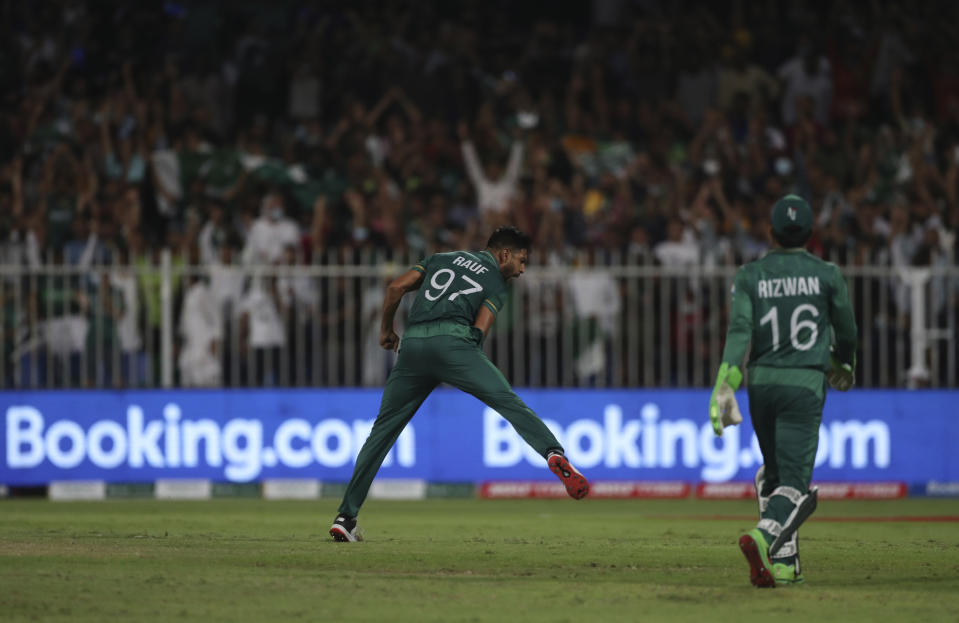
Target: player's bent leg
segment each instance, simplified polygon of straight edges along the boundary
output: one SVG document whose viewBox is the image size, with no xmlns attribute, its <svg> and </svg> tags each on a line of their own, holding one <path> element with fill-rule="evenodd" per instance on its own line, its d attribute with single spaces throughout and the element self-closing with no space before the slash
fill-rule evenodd
<svg viewBox="0 0 959 623">
<path fill-rule="evenodd" d="M 779 459 L 780 479 L 770 495 L 769 512 L 766 516 L 771 516 L 780 522 L 782 527 L 770 542 L 770 554 L 773 559 L 788 559 L 793 552 L 798 556 L 798 541 L 793 541 L 800 527 L 816 509 L 818 503 L 817 488 L 809 488 L 818 442 L 819 427 L 821 420 L 822 398 L 807 390 L 794 390 L 792 408 L 784 412 L 777 420 L 777 443 L 776 454 Z M 792 562 L 798 566 L 798 560 Z"/>
<path fill-rule="evenodd" d="M 543 422 L 522 400 L 514 391 L 498 368 L 476 347 L 463 341 L 459 343 L 450 342 L 450 348 L 442 354 L 443 358 L 442 364 L 436 372 L 440 380 L 474 396 L 496 411 L 509 422 L 525 442 L 545 458 L 549 451 L 563 448 L 557 439 Z"/>
<path fill-rule="evenodd" d="M 798 542 L 798 529 L 788 541 L 778 548 L 775 556 L 770 556 L 773 566 L 773 573 L 778 582 L 793 583 L 802 582 Z M 766 485 L 765 474 L 765 465 L 760 465 L 754 477 L 754 485 L 758 506 L 760 519 L 768 507 L 770 496 L 762 495 Z M 785 567 L 789 567 L 789 572 L 784 571 Z"/>
<path fill-rule="evenodd" d="M 762 506 L 760 526 L 770 545 L 769 553 L 772 563 L 793 567 L 793 577 L 801 577 L 798 540 L 798 528 L 815 509 L 816 496 L 809 488 L 818 440 L 819 426 L 821 419 L 822 397 L 809 389 L 783 386 L 761 386 L 754 389 L 757 405 L 762 409 L 778 404 L 778 411 L 773 421 L 772 437 L 775 443 L 770 453 L 764 448 L 764 460 L 774 456 L 774 464 L 766 463 L 760 488 L 768 498 Z M 792 579 L 784 575 L 784 581 Z"/>
<path fill-rule="evenodd" d="M 569 495 L 577 500 L 587 496 L 589 488 L 587 479 L 569 463 L 558 440 L 544 423 L 523 401 L 514 391 L 499 369 L 480 350 L 471 344 L 451 342 L 450 347 L 443 355 L 444 359 L 442 369 L 438 374 L 440 379 L 474 396 L 496 411 L 509 422 L 526 443 L 547 459 L 547 466 L 564 484 Z"/>
<path fill-rule="evenodd" d="M 782 486 L 773 491 L 773 496 L 780 495 L 789 498 L 795 505 L 792 511 L 779 530 L 769 548 L 770 555 L 777 556 L 784 556 L 786 552 L 781 551 L 783 547 L 789 543 L 797 533 L 800 525 L 813 514 L 817 507 L 818 501 L 818 487 L 814 487 L 804 494 L 791 487 Z"/>
</svg>

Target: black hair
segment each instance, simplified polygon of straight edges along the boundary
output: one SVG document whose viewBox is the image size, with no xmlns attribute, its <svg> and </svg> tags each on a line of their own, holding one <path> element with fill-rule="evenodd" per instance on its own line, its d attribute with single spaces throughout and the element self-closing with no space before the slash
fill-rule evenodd
<svg viewBox="0 0 959 623">
<path fill-rule="evenodd" d="M 487 248 L 499 250 L 502 249 L 509 249 L 513 251 L 525 249 L 528 251 L 531 247 L 531 239 L 529 235 L 524 233 L 514 226 L 500 226 L 491 235 L 487 243 Z"/>
<path fill-rule="evenodd" d="M 786 226 L 784 232 L 776 232 L 774 228 L 771 232 L 773 238 L 782 248 L 794 248 L 805 247 L 812 234 L 811 229 L 805 231 L 798 225 L 791 224 Z"/>
</svg>

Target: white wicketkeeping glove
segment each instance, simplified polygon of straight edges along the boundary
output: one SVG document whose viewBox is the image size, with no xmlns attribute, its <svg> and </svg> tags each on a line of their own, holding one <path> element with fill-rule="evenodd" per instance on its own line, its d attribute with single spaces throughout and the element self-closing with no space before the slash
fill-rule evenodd
<svg viewBox="0 0 959 623">
<path fill-rule="evenodd" d="M 730 366 L 724 362 L 720 368 L 709 405 L 709 414 L 714 433 L 718 436 L 722 436 L 723 429 L 728 426 L 736 425 L 742 422 L 742 416 L 734 392 L 742 382 L 742 374 L 737 366 Z"/>
</svg>

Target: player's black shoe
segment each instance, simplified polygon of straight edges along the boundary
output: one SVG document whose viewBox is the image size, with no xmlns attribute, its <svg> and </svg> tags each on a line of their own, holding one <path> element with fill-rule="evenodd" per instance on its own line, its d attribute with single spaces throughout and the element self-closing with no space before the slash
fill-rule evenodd
<svg viewBox="0 0 959 623">
<path fill-rule="evenodd" d="M 572 466 L 564 455 L 557 453 L 550 453 L 547 458 L 548 465 L 551 471 L 562 481 L 566 488 L 568 494 L 575 499 L 581 499 L 587 496 L 589 489 L 588 482 L 585 477 Z"/>
<path fill-rule="evenodd" d="M 338 515 L 335 520 L 329 531 L 334 540 L 338 542 L 354 542 L 363 540 L 363 533 L 362 529 L 358 527 L 356 518 L 343 515 Z"/>
</svg>

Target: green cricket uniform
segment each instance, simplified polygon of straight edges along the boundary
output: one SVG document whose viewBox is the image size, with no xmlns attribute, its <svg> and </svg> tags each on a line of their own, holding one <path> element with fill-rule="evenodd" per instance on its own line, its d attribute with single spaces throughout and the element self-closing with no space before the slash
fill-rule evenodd
<svg viewBox="0 0 959 623">
<path fill-rule="evenodd" d="M 784 524 L 795 505 L 796 491 L 803 495 L 808 491 L 817 447 L 833 331 L 835 335 L 834 357 L 843 362 L 854 362 L 857 330 L 844 279 L 835 265 L 824 261 L 799 248 L 773 250 L 762 258 L 741 267 L 734 280 L 731 316 L 722 360 L 730 365 L 740 365 L 751 342 L 748 370 L 749 410 L 765 463 L 765 481 L 762 496 L 771 496 L 758 524 L 768 541 L 773 540 L 768 528 Z M 795 556 L 784 548 L 784 560 Z"/>
<path fill-rule="evenodd" d="M 529 445 L 545 457 L 550 450 L 563 451 L 556 438 L 530 408 L 516 395 L 503 375 L 481 350 L 482 330 L 472 326 L 482 305 L 495 315 L 503 308 L 508 292 L 497 262 L 491 252 L 458 252 L 435 254 L 412 268 L 425 275 L 410 311 L 409 325 L 402 339 L 397 360 L 384 389 L 380 410 L 370 434 L 358 456 L 353 476 L 347 488 L 338 513 L 355 517 L 383 460 L 401 432 L 425 399 L 438 384 L 447 383 L 476 397 L 503 416 Z"/>
</svg>

